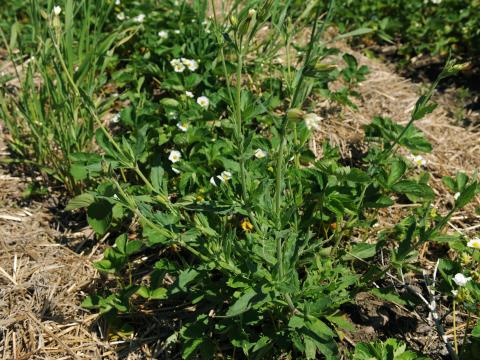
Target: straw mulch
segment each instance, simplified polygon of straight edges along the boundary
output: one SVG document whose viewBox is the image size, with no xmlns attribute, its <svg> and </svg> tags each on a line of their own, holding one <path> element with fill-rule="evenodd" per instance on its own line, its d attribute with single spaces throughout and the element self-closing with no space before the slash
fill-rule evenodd
<svg viewBox="0 0 480 360">
<path fill-rule="evenodd" d="M 311 145 L 320 157 L 320 144 L 326 140 L 340 147 L 342 154 L 347 158 L 354 158 L 363 145 L 363 126 L 369 123 L 376 116 L 388 117 L 403 125 L 408 123 L 412 111 L 419 97 L 427 88 L 427 84 L 417 84 L 395 73 L 390 66 L 378 60 L 369 58 L 343 44 L 336 44 L 339 48 L 354 55 L 360 64 L 369 66 L 370 72 L 365 81 L 359 84 L 359 92 L 363 98 L 354 100 L 359 109 L 342 108 L 339 112 L 327 101 L 319 104 L 320 111 L 324 113 L 324 121 Z M 451 94 L 442 94 L 436 93 L 433 99 L 439 105 L 436 110 L 414 125 L 424 132 L 434 148 L 431 154 L 422 154 L 427 161 L 426 169 L 432 175 L 430 183 L 437 196 L 435 205 L 441 214 L 451 207 L 454 201 L 453 196 L 442 183 L 442 177 L 446 175 L 453 176 L 461 170 L 472 176 L 475 171 L 480 169 L 480 123 L 473 124 L 469 127 L 456 125 L 457 121 L 449 109 L 458 108 L 453 102 Z M 457 231 L 465 235 L 471 235 L 480 232 L 480 216 L 475 214 L 474 208 L 480 206 L 480 197 L 477 197 L 473 204 L 454 216 L 449 225 L 452 231 Z M 384 213 L 381 222 L 386 226 L 392 226 L 399 217 L 398 206 L 394 207 Z"/>
<path fill-rule="evenodd" d="M 89 255 L 80 255 L 55 241 L 59 238 L 72 235 L 60 233 L 52 227 L 53 216 L 49 211 L 47 203 L 26 203 L 22 201 L 21 194 L 27 180 L 15 177 L 0 169 L 0 359 L 8 360 L 15 359 L 93 359 L 108 358 L 109 346 L 98 339 L 92 326 L 97 315 L 86 312 L 79 307 L 81 297 L 85 295 L 82 291 L 97 275 L 91 264 Z M 0 141 L 0 150 L 5 156 L 5 149 Z"/>
</svg>

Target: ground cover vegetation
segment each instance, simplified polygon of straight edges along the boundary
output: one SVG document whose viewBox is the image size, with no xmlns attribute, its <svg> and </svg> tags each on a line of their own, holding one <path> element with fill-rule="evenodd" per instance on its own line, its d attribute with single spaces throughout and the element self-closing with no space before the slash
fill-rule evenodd
<svg viewBox="0 0 480 360">
<path fill-rule="evenodd" d="M 176 325 L 165 338 L 166 346 L 180 347 L 183 358 L 284 358 L 423 359 L 396 339 L 359 344 L 353 349 L 341 344 L 346 333 L 353 330 L 345 309 L 361 291 L 406 307 L 425 306 L 452 359 L 471 359 L 480 342 L 480 325 L 478 321 L 480 239 L 445 233 L 450 217 L 469 204 L 480 191 L 477 175 L 461 173 L 442 179 L 456 199 L 448 213 L 440 214 L 432 205 L 435 198 L 421 154 L 432 151 L 431 144 L 414 124 L 436 108 L 430 99 L 439 82 L 465 68 L 450 60 L 438 78 L 417 102 L 407 125 L 400 125 L 385 117 L 376 117 L 365 128 L 365 154 L 349 165 L 337 149 L 325 143 L 319 158 L 309 149 L 309 139 L 323 121 L 317 101 L 323 98 L 353 108 L 352 98 L 361 96 L 357 87 L 369 70 L 335 47 L 336 41 L 370 33 L 370 28 L 356 28 L 333 38 L 325 31 L 336 24 L 338 2 L 258 0 L 225 2 L 207 1 L 32 1 L 22 10 L 29 21 L 1 31 L 5 48 L 17 67 L 2 78 L 0 113 L 9 133 L 10 145 L 20 159 L 28 159 L 45 177 L 63 184 L 71 197 L 66 210 L 84 211 L 89 225 L 110 244 L 95 266 L 110 280 L 84 300 L 83 307 L 100 312 L 109 324 L 109 337 L 130 336 L 139 330 L 128 321 L 147 305 L 169 310 Z M 397 204 L 411 204 L 409 214 L 374 240 L 356 236 L 376 224 L 379 210 Z M 445 337 L 437 302 L 469 314 L 463 331 L 451 341 Z M 439 258 L 433 272 L 426 274 L 418 262 L 418 250 L 429 242 L 448 247 L 453 255 Z M 424 277 L 425 291 L 414 290 L 405 278 L 406 273 Z M 175 318 L 187 308 L 187 317 Z"/>
<path fill-rule="evenodd" d="M 480 52 L 480 2 L 463 0 L 387 1 L 370 0 L 359 2 L 352 0 L 343 1 L 343 11 L 338 13 L 338 21 L 346 28 L 364 26 L 376 30 L 362 40 L 367 44 L 373 40 L 384 45 L 394 44 L 398 46 L 396 54 L 400 56 L 400 64 L 407 65 L 414 59 L 424 55 L 432 58 L 437 56 L 437 62 L 444 63 L 450 54 L 456 58 L 478 64 L 478 56 Z"/>
</svg>

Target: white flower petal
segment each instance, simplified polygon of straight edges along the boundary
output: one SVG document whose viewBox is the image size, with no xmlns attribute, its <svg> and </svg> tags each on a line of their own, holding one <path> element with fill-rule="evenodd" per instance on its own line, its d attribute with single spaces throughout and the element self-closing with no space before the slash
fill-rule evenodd
<svg viewBox="0 0 480 360">
<path fill-rule="evenodd" d="M 462 287 L 466 285 L 471 279 L 471 277 L 466 277 L 461 273 L 457 273 L 452 280 L 459 286 Z"/>
<path fill-rule="evenodd" d="M 206 96 L 202 96 L 197 99 L 197 104 L 201 106 L 202 108 L 207 109 L 208 109 L 210 103 L 208 98 Z"/>
<path fill-rule="evenodd" d="M 179 151 L 175 150 L 171 150 L 168 159 L 173 163 L 175 163 L 181 160 L 181 153 Z"/>
<path fill-rule="evenodd" d="M 54 15 L 59 16 L 62 10 L 62 8 L 61 7 L 56 5 L 56 6 L 53 7 L 53 11 Z"/>
<path fill-rule="evenodd" d="M 320 123 L 322 119 L 321 117 L 314 113 L 309 113 L 304 116 L 304 120 L 306 125 L 309 130 L 319 130 L 320 128 Z"/>
<path fill-rule="evenodd" d="M 255 151 L 254 155 L 257 159 L 261 159 L 266 157 L 267 156 L 267 152 L 259 148 Z"/>
<path fill-rule="evenodd" d="M 177 129 L 178 127 L 181 131 L 185 132 L 187 131 L 189 127 L 188 123 L 184 122 L 181 122 L 177 123 Z"/>
<path fill-rule="evenodd" d="M 467 246 L 471 248 L 478 249 L 480 249 L 480 238 L 476 237 L 468 241 Z"/>
</svg>

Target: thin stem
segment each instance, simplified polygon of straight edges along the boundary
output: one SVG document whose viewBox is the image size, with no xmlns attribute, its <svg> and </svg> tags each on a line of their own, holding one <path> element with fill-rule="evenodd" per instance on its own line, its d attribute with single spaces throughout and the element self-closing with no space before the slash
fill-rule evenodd
<svg viewBox="0 0 480 360">
<path fill-rule="evenodd" d="M 248 200 L 248 195 L 246 183 L 245 157 L 244 150 L 244 143 L 242 121 L 241 97 L 242 83 L 243 54 L 243 50 L 241 44 L 240 45 L 237 62 L 235 104 L 236 131 L 237 145 L 239 149 L 240 176 L 242 191 L 243 199 L 246 203 Z"/>
<path fill-rule="evenodd" d="M 454 339 L 454 343 L 455 351 L 458 355 L 458 346 L 457 335 L 456 316 L 456 300 L 454 300 L 453 303 L 453 325 Z"/>
</svg>

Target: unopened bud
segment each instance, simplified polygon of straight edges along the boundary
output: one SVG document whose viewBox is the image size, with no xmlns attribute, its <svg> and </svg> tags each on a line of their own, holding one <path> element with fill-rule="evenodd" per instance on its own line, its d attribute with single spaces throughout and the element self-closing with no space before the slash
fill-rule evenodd
<svg viewBox="0 0 480 360">
<path fill-rule="evenodd" d="M 252 8 L 250 10 L 249 8 L 248 14 L 249 18 L 251 18 L 255 16 L 256 14 L 256 10 Z"/>
<path fill-rule="evenodd" d="M 287 112 L 287 119 L 291 121 L 300 121 L 304 116 L 304 111 L 301 111 L 303 110 L 296 108 L 292 108 L 294 109 L 289 109 Z"/>
<path fill-rule="evenodd" d="M 236 16 L 232 15 L 230 17 L 230 22 L 232 26 L 236 27 L 238 24 L 238 18 L 237 20 Z"/>
</svg>

